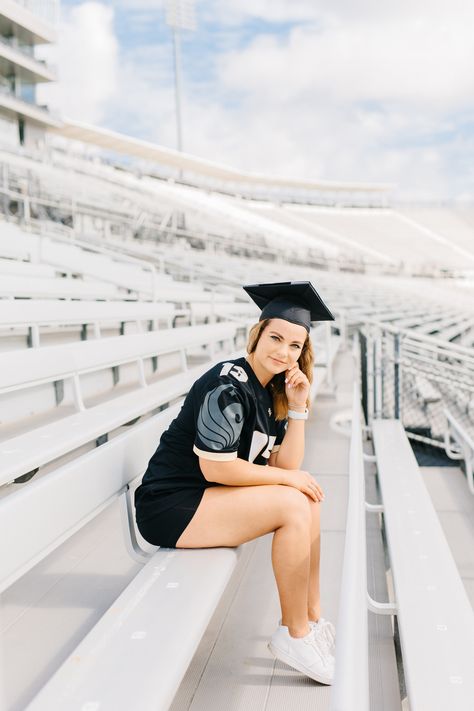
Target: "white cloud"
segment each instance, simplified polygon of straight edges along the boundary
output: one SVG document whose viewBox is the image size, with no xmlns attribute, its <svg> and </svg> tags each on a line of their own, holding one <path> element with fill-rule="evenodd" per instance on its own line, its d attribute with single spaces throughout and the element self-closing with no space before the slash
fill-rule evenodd
<svg viewBox="0 0 474 711">
<path fill-rule="evenodd" d="M 432 18 L 410 24 L 401 20 L 368 24 L 354 23 L 315 30 L 302 26 L 295 27 L 284 39 L 268 35 L 258 36 L 245 49 L 235 50 L 222 57 L 219 74 L 223 85 L 230 90 L 264 95 L 267 99 L 271 96 L 283 100 L 293 100 L 309 91 L 323 92 L 333 105 L 357 101 L 392 101 L 419 106 L 430 106 L 444 110 L 470 105 L 474 89 L 474 73 L 468 69 L 474 65 L 474 44 L 471 38 L 471 29 L 474 24 L 474 4 L 470 23 L 466 24 L 467 17 L 458 18 L 449 25 L 440 24 Z"/>
<path fill-rule="evenodd" d="M 47 85 L 39 89 L 39 98 L 65 115 L 84 122 L 99 123 L 105 119 L 108 109 L 109 103 L 117 92 L 119 79 L 118 52 L 119 48 L 113 25 L 114 13 L 111 7 L 99 2 L 88 1 L 63 12 L 59 35 L 59 41 L 55 51 L 59 72 L 59 82 L 54 85 Z"/>
<path fill-rule="evenodd" d="M 244 169 L 295 177 L 388 182 L 398 182 L 405 193 L 421 198 L 474 194 L 474 174 L 465 153 L 473 141 L 460 126 L 471 123 L 474 112 L 474 44 L 471 37 L 474 20 L 474 3 L 462 0 L 417 0 L 382 3 L 375 0 L 296 0 L 290 3 L 285 0 L 204 0 L 197 3 L 197 16 L 220 24 L 215 42 L 200 59 L 205 70 L 192 84 L 190 60 L 184 44 L 183 66 L 184 82 L 183 114 L 185 150 L 213 160 L 225 162 Z M 169 46 L 145 44 L 118 48 L 111 7 L 98 2 L 84 2 L 66 14 L 61 39 L 59 60 L 62 67 L 59 102 L 64 113 L 78 120 L 94 122 L 175 148 L 174 89 Z M 160 16 L 163 0 L 117 0 L 114 11 L 133 13 L 135 19 Z M 239 27 L 245 24 L 245 41 L 239 34 Z"/>
</svg>

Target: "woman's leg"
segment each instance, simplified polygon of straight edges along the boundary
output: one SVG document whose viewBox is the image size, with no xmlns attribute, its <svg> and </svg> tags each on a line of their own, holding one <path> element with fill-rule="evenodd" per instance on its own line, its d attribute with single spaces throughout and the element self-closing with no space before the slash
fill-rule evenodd
<svg viewBox="0 0 474 711">
<path fill-rule="evenodd" d="M 311 517 L 308 499 L 304 494 L 291 487 L 276 485 L 239 487 L 217 486 L 206 489 L 200 504 L 191 521 L 177 542 L 176 548 L 195 548 L 225 546 L 235 546 L 270 532 L 275 531 L 272 547 L 272 563 L 278 589 L 282 613 L 282 623 L 289 628 L 290 635 L 300 638 L 309 632 L 308 619 L 308 592 L 310 568 Z"/>
<path fill-rule="evenodd" d="M 308 619 L 312 621 L 318 621 L 321 613 L 320 604 L 320 543 L 321 539 L 320 532 L 320 502 L 309 501 L 309 505 L 311 513 L 311 539 L 310 568 L 308 592 Z"/>
</svg>

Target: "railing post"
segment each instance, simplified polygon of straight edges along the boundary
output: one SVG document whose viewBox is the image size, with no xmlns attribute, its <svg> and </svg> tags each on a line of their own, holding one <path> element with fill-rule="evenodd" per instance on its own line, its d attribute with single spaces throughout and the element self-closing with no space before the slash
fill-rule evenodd
<svg viewBox="0 0 474 711">
<path fill-rule="evenodd" d="M 379 331 L 373 345 L 374 375 L 374 418 L 381 418 L 383 414 L 382 411 L 382 358 L 381 354 L 382 348 L 382 333 Z"/>
<path fill-rule="evenodd" d="M 395 332 L 394 337 L 394 415 L 395 419 L 400 419 L 400 394 L 401 392 L 400 387 L 401 383 L 400 380 L 400 334 Z"/>
<path fill-rule="evenodd" d="M 366 350 L 367 356 L 366 360 L 367 374 L 367 424 L 370 426 L 374 417 L 374 401 L 375 396 L 374 392 L 375 386 L 374 360 L 373 356 L 374 350 L 374 340 L 371 329 L 369 329 L 366 342 Z"/>
</svg>

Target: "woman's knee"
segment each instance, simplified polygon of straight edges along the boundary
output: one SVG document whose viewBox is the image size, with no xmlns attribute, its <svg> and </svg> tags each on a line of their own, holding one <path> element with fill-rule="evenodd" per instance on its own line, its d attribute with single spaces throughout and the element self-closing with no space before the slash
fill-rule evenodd
<svg viewBox="0 0 474 711">
<path fill-rule="evenodd" d="M 296 488 L 283 486 L 278 488 L 280 489 L 278 497 L 280 510 L 284 522 L 296 523 L 307 526 L 311 526 L 311 514 L 308 497 Z"/>
</svg>

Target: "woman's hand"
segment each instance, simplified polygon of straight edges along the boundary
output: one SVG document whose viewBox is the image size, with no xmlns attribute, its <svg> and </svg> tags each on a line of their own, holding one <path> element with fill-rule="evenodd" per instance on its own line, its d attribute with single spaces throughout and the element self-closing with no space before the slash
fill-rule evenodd
<svg viewBox="0 0 474 711">
<path fill-rule="evenodd" d="M 284 485 L 291 486 L 299 490 L 316 502 L 319 502 L 325 499 L 324 493 L 314 478 L 309 472 L 301 470 L 282 470 L 283 475 L 281 483 Z"/>
<path fill-rule="evenodd" d="M 309 380 L 306 376 L 300 369 L 298 363 L 296 363 L 285 372 L 285 391 L 287 399 L 290 405 L 290 409 L 296 407 L 305 408 L 309 394 L 310 386 Z"/>
</svg>

